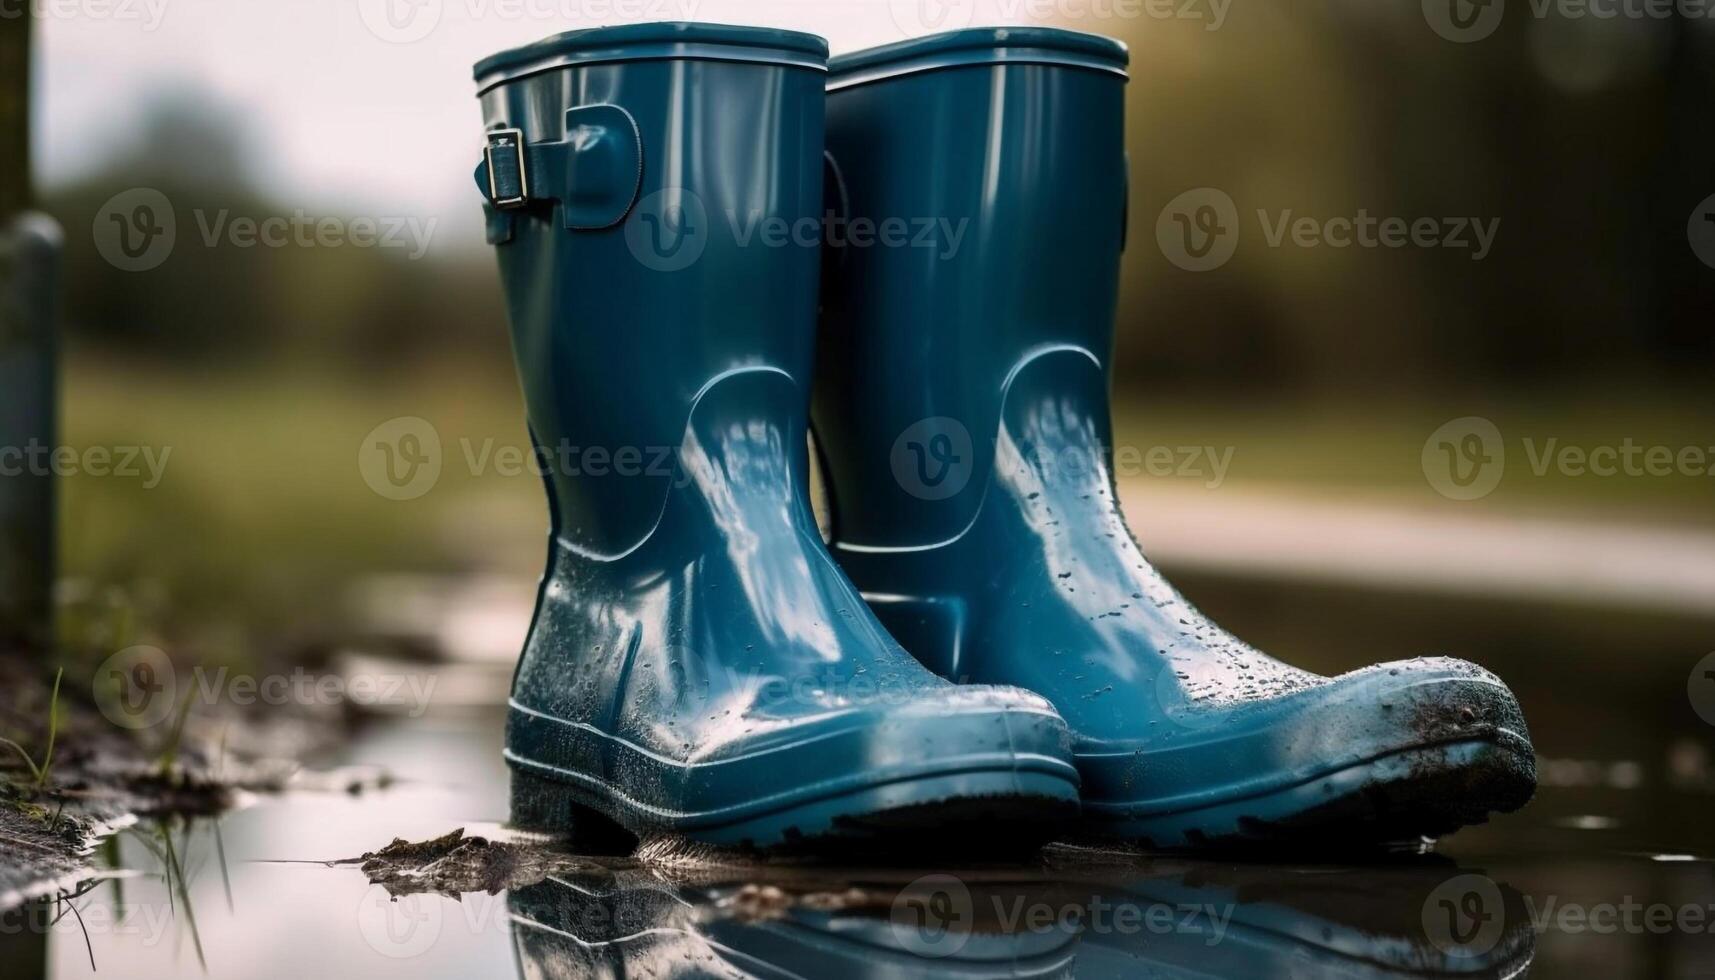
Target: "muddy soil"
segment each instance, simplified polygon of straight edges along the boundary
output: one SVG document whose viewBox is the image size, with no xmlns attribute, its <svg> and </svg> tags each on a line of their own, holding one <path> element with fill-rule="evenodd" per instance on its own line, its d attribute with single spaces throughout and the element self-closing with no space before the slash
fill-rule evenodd
<svg viewBox="0 0 1715 980">
<path fill-rule="evenodd" d="M 35 899 L 62 897 L 97 875 L 92 859 L 104 838 L 142 818 L 214 817 L 239 805 L 247 794 L 269 794 L 297 788 L 357 792 L 387 784 L 386 774 L 377 771 L 308 773 L 297 762 L 301 751 L 344 734 L 343 727 L 331 727 L 304 717 L 247 718 L 234 713 L 192 718 L 164 733 L 139 734 L 115 727 L 79 694 L 78 686 L 62 680 L 56 700 L 52 677 L 18 657 L 0 656 L 0 689 L 9 695 L 0 708 L 0 734 L 19 747 L 0 746 L 0 912 Z M 47 763 L 45 779 L 38 779 L 31 765 Z M 32 754 L 27 762 L 18 749 Z"/>
</svg>

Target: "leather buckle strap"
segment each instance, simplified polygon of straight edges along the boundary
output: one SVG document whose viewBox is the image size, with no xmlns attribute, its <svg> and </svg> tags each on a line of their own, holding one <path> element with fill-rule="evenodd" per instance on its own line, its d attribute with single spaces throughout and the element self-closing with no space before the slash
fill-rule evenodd
<svg viewBox="0 0 1715 980">
<path fill-rule="evenodd" d="M 607 103 L 572 108 L 565 113 L 565 139 L 554 141 L 527 143 L 521 128 L 501 127 L 488 131 L 482 159 L 473 177 L 491 208 L 504 214 L 490 216 L 491 239 L 495 237 L 497 219 L 504 218 L 503 240 L 510 239 L 510 220 L 541 201 L 560 205 L 563 226 L 570 230 L 600 229 L 618 224 L 627 216 L 639 193 L 642 173 L 641 134 L 633 117 L 622 108 Z"/>
<path fill-rule="evenodd" d="M 490 202 L 497 208 L 506 209 L 524 206 L 530 199 L 527 159 L 523 131 L 516 128 L 491 130 L 487 135 L 487 143 L 484 149 L 484 167 L 487 179 L 486 193 Z"/>
</svg>

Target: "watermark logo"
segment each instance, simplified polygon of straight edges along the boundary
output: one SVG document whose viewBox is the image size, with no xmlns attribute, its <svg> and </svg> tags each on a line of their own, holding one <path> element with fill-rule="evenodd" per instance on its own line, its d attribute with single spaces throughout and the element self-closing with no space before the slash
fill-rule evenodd
<svg viewBox="0 0 1715 980">
<path fill-rule="evenodd" d="M 411 43 L 425 38 L 436 29 L 443 15 L 443 0 L 358 0 L 359 15 L 366 27 L 380 40 L 396 44 Z"/>
<path fill-rule="evenodd" d="M 1688 239 L 1693 252 L 1706 266 L 1715 269 L 1715 193 L 1706 198 L 1693 210 L 1687 229 Z"/>
<path fill-rule="evenodd" d="M 964 489 L 974 470 L 975 462 L 970 433 L 958 419 L 938 416 L 920 420 L 903 431 L 893 445 L 890 455 L 891 468 L 896 481 L 909 494 L 922 500 L 941 500 L 954 496 Z"/>
<path fill-rule="evenodd" d="M 107 200 L 97 213 L 92 229 L 93 240 L 99 254 L 115 268 L 129 272 L 143 272 L 159 267 L 172 253 L 176 237 L 176 217 L 170 201 L 162 192 L 153 188 L 139 187 L 120 192 Z"/>
<path fill-rule="evenodd" d="M 412 718 L 421 717 L 430 707 L 439 676 L 432 673 L 395 673 L 313 674 L 298 666 L 290 672 L 258 676 L 233 672 L 227 667 L 194 667 L 183 682 L 170 657 L 159 648 L 139 644 L 120 651 L 103 662 L 93 678 L 93 695 L 102 714 L 117 726 L 134 731 L 156 727 L 193 704 L 212 705 L 225 702 L 239 707 L 342 704 L 403 710 Z"/>
<path fill-rule="evenodd" d="M 152 32 L 160 26 L 164 18 L 169 0 L 0 0 L 0 21 L 15 20 L 28 15 L 38 20 L 81 20 L 117 22 L 136 21 L 142 22 L 144 32 Z"/>
<path fill-rule="evenodd" d="M 367 945 L 376 952 L 389 958 L 404 959 L 415 957 L 427 952 L 439 938 L 443 922 L 443 913 L 439 896 L 425 894 L 415 894 L 395 898 L 378 884 L 367 889 L 356 910 L 359 929 Z"/>
<path fill-rule="evenodd" d="M 1457 958 L 1471 958 L 1485 956 L 1497 946 L 1505 932 L 1504 903 L 1498 884 L 1484 875 L 1463 874 L 1445 881 L 1430 893 L 1422 908 L 1422 923 L 1431 942 L 1446 955 Z"/>
<path fill-rule="evenodd" d="M 1422 0 L 1422 11 L 1427 24 L 1442 38 L 1457 43 L 1471 43 L 1488 37 L 1497 29 L 1504 15 L 1504 0 Z"/>
<path fill-rule="evenodd" d="M 409 249 L 408 259 L 419 260 L 428 252 L 439 218 L 407 216 L 315 216 L 297 208 L 291 213 L 262 216 L 235 215 L 227 208 L 211 211 L 197 207 L 190 212 L 199 243 L 206 248 L 364 248 Z M 91 230 L 98 253 L 115 268 L 132 273 L 157 269 L 171 254 L 178 239 L 175 208 L 165 194 L 153 188 L 134 188 L 112 196 L 98 211 Z"/>
<path fill-rule="evenodd" d="M 145 645 L 137 645 L 120 650 L 101 664 L 95 673 L 93 693 L 99 710 L 112 723 L 122 728 L 136 730 L 151 728 L 167 720 L 174 710 L 177 688 L 175 667 L 163 649 Z"/>
<path fill-rule="evenodd" d="M 1036 441 L 1025 447 L 1014 445 L 1010 450 L 997 453 L 997 467 L 1009 475 L 1027 475 L 1045 485 L 1077 485 L 1105 475 L 1111 470 L 1116 478 L 1197 479 L 1208 490 L 1219 490 L 1230 468 L 1237 447 L 1201 445 L 1107 446 L 1083 443 L 1056 445 L 1043 441 Z"/>
<path fill-rule="evenodd" d="M 1715 652 L 1711 652 L 1700 660 L 1691 673 L 1687 682 L 1688 696 L 1694 709 L 1701 719 L 1711 725 L 1715 725 Z"/>
<path fill-rule="evenodd" d="M 645 196 L 636 206 L 626 221 L 624 231 L 626 243 L 633 256 L 646 267 L 658 272 L 676 272 L 691 266 L 700 258 L 707 245 L 710 233 L 709 215 L 702 199 L 694 191 L 679 187 L 668 187 Z"/>
<path fill-rule="evenodd" d="M 1500 431 L 1492 421 L 1477 415 L 1450 420 L 1435 430 L 1424 443 L 1421 453 L 1422 470 L 1431 487 L 1443 496 L 1453 500 L 1468 501 L 1485 497 L 1498 486 L 1505 470 L 1505 447 Z"/>
<path fill-rule="evenodd" d="M 1538 22 L 1554 18 L 1574 23 L 1585 21 L 1663 21 L 1678 19 L 1693 23 L 1707 20 L 1715 15 L 1715 5 L 1709 0 L 1529 0 L 1525 5 L 1514 9 Z M 1492 36 L 1503 19 L 1505 0 L 1422 0 L 1423 14 L 1431 29 L 1442 38 L 1457 43 L 1472 43 Z"/>
<path fill-rule="evenodd" d="M 1565 441 L 1556 435 L 1540 439 L 1529 435 L 1520 440 L 1530 473 L 1539 479 L 1552 473 L 1571 478 L 1715 478 L 1715 445 L 1675 445 L 1645 443 L 1628 436 L 1616 443 L 1581 444 Z M 1487 418 L 1472 416 L 1451 420 L 1433 431 L 1422 447 L 1422 470 L 1433 489 L 1452 500 L 1473 500 L 1486 496 L 1496 488 L 1506 468 L 1506 449 L 1499 429 Z"/>
<path fill-rule="evenodd" d="M 1482 262 L 1491 252 L 1499 231 L 1500 217 L 1485 219 L 1469 216 L 1430 217 L 1374 216 L 1365 208 L 1359 208 L 1354 215 L 1322 218 L 1305 215 L 1295 216 L 1292 208 L 1273 213 L 1259 209 L 1257 215 L 1267 247 L 1278 248 L 1288 243 L 1301 248 L 1364 249 L 1413 247 L 1454 249 L 1469 252 L 1472 262 Z"/>
<path fill-rule="evenodd" d="M 364 481 L 376 494 L 391 500 L 402 501 L 419 498 L 428 493 L 438 482 L 442 468 L 442 447 L 438 431 L 425 419 L 413 415 L 391 419 L 375 427 L 363 438 L 358 451 L 358 467 Z"/>
<path fill-rule="evenodd" d="M 1219 268 L 1231 258 L 1237 246 L 1239 227 L 1237 208 L 1232 198 L 1220 189 L 1206 187 L 1185 191 L 1170 201 L 1160 213 L 1156 226 L 1156 238 L 1162 253 L 1174 265 L 1187 271 L 1201 272 Z"/>
<path fill-rule="evenodd" d="M 973 20 L 976 6 L 975 0 L 889 0 L 890 13 L 895 24 L 905 35 L 914 36 L 969 27 Z"/>
<path fill-rule="evenodd" d="M 915 879 L 895 897 L 890 910 L 890 928 L 901 947 L 920 957 L 943 958 L 957 954 L 969 942 L 974 922 L 974 908 L 971 894 L 962 879 L 946 874 L 932 874 Z"/>
<path fill-rule="evenodd" d="M 1299 214 L 1288 208 L 1254 211 L 1263 242 L 1270 248 L 1295 247 L 1305 249 L 1366 249 L 1437 248 L 1467 251 L 1474 262 L 1482 261 L 1491 253 L 1499 233 L 1500 219 L 1471 216 L 1421 216 L 1376 215 L 1363 207 L 1348 215 L 1319 216 Z M 1160 212 L 1156 227 L 1157 242 L 1164 256 L 1174 265 L 1187 271 L 1202 272 L 1218 268 L 1228 262 L 1237 246 L 1240 230 L 1240 215 L 1231 197 L 1217 188 L 1199 188 L 1181 193 Z"/>
<path fill-rule="evenodd" d="M 32 439 L 22 446 L 0 446 L 0 477 L 90 477 L 140 480 L 143 490 L 153 490 L 162 482 L 173 448 L 135 445 L 55 446 Z"/>
<path fill-rule="evenodd" d="M 1591 902 L 1563 901 L 1559 895 L 1521 895 L 1510 913 L 1500 885 L 1482 874 L 1462 873 L 1442 883 L 1429 894 L 1421 908 L 1422 926 L 1433 945 L 1451 958 L 1470 959 L 1487 956 L 1509 936 L 1521 934 L 1526 928 L 1537 937 L 1551 932 L 1562 936 L 1663 935 L 1680 934 L 1701 936 L 1715 934 L 1715 904 L 1696 902 L 1675 905 L 1643 902 L 1630 895 L 1618 896 L 1618 900 Z"/>
<path fill-rule="evenodd" d="M 62 937 L 66 943 L 82 944 L 90 936 L 121 936 L 128 945 L 152 950 L 171 935 L 174 920 L 172 904 L 168 902 L 135 903 L 131 902 L 90 901 L 73 914 L 68 913 L 67 904 L 78 899 L 72 898 L 65 902 L 49 901 L 23 903 L 0 912 L 0 937 L 22 935 Z"/>
</svg>

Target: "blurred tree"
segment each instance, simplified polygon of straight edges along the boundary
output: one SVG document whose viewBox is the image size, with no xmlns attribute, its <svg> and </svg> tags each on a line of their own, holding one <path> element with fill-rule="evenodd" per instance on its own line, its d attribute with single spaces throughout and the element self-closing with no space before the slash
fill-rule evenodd
<svg viewBox="0 0 1715 980">
<path fill-rule="evenodd" d="M 0 18 L 0 451 L 6 452 L 5 471 L 0 471 L 0 655 L 19 649 L 43 649 L 51 643 L 51 597 L 55 566 L 55 481 L 51 474 L 23 461 L 29 453 L 55 445 L 57 338 L 54 308 L 61 240 L 58 228 L 45 216 L 29 212 L 33 199 L 30 166 L 30 49 L 32 22 L 29 4 Z"/>
<path fill-rule="evenodd" d="M 160 192 L 170 201 L 176 227 L 173 246 L 162 264 L 140 273 L 117 269 L 103 258 L 91 236 L 74 236 L 68 256 L 69 272 L 82 287 L 68 299 L 68 327 L 74 339 L 156 360 L 237 363 L 298 359 L 362 369 L 469 350 L 473 344 L 505 347 L 501 331 L 471 332 L 472 322 L 498 322 L 498 284 L 490 264 L 418 254 L 408 221 L 421 233 L 435 216 L 365 215 L 364 221 L 391 235 L 395 247 L 290 242 L 280 248 L 238 239 L 228 232 L 239 222 L 337 220 L 346 229 L 351 216 L 322 213 L 257 185 L 258 161 L 265 151 L 245 112 L 191 88 L 173 88 L 154 94 L 142 114 L 138 138 L 89 179 L 55 192 L 50 204 L 70 228 L 90 228 L 113 196 L 143 186 Z"/>
<path fill-rule="evenodd" d="M 1564 16 L 1554 7 L 1505 18 L 1493 35 L 1470 44 L 1453 44 L 1431 30 L 1420 7 L 1337 2 L 1236 8 L 1217 34 L 1198 21 L 1154 18 L 1109 22 L 1133 47 L 1127 138 L 1134 168 L 1131 226 L 1119 320 L 1120 384 L 1136 388 L 1192 390 L 1240 398 L 1264 390 L 1408 397 L 1415 391 L 1553 389 L 1611 394 L 1668 387 L 1689 391 L 1715 377 L 1715 279 L 1687 246 L 1686 223 L 1695 204 L 1715 190 L 1708 106 L 1715 89 L 1715 29 L 1677 13 L 1602 20 Z M 1375 217 L 1498 220 L 1493 248 L 1478 261 L 1468 249 L 1305 246 L 1267 241 L 1260 218 L 1350 218 L 1362 210 Z M 1206 186 L 1234 200 L 1241 229 L 1234 258 L 1217 270 L 1189 273 L 1171 265 L 1154 239 L 1161 208 L 1182 192 Z"/>
</svg>

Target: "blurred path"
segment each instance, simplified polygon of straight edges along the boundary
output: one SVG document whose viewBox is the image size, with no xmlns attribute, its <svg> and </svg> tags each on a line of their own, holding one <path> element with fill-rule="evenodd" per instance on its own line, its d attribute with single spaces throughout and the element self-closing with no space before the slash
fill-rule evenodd
<svg viewBox="0 0 1715 980">
<path fill-rule="evenodd" d="M 1171 566 L 1250 577 L 1315 580 L 1394 590 L 1462 594 L 1505 599 L 1569 601 L 1715 618 L 1715 532 L 1547 518 L 1445 513 L 1386 504 L 1164 487 L 1141 479 L 1121 482 L 1120 495 L 1134 532 L 1151 557 Z"/>
</svg>

